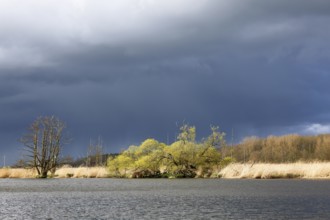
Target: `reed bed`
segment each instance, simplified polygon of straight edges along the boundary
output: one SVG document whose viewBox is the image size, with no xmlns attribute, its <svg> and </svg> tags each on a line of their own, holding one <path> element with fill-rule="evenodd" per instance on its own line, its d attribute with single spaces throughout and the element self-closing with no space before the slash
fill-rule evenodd
<svg viewBox="0 0 330 220">
<path fill-rule="evenodd" d="M 55 173 L 55 177 L 62 178 L 104 178 L 108 177 L 107 167 L 75 167 L 77 168 L 69 167 L 60 167 L 62 168 L 57 169 Z"/>
<path fill-rule="evenodd" d="M 35 178 L 37 174 L 35 170 L 33 169 L 15 168 L 0 168 L 0 178 Z"/>
<path fill-rule="evenodd" d="M 313 162 L 309 163 L 303 162 L 299 162 L 295 163 L 272 164 L 268 163 L 258 163 L 254 164 L 248 163 L 244 164 L 240 163 L 234 163 L 229 165 L 220 171 L 218 176 L 225 178 L 244 178 L 261 179 L 284 178 L 303 178 L 310 179 L 325 178 L 330 179 L 330 162 Z"/>
<path fill-rule="evenodd" d="M 104 178 L 108 177 L 108 173 L 106 167 L 79 167 L 75 168 L 71 167 L 63 167 L 56 170 L 54 178 Z M 0 178 L 35 178 L 37 177 L 37 173 L 35 169 L 13 168 L 0 168 Z"/>
<path fill-rule="evenodd" d="M 244 164 L 240 163 L 234 163 L 230 164 L 224 168 L 218 173 L 218 177 L 227 178 L 239 178 L 262 179 L 285 178 L 294 178 L 317 179 L 321 178 L 324 179 L 330 179 L 330 162 L 313 162 L 309 163 L 305 162 L 298 162 L 296 163 L 283 163 L 279 164 L 263 163 L 254 163 L 256 164 L 248 163 Z M 73 167 L 65 166 L 57 169 L 54 178 L 105 178 L 110 177 L 106 167 Z M 34 178 L 37 176 L 37 172 L 33 169 L 15 168 L 0 168 L 0 178 Z"/>
</svg>

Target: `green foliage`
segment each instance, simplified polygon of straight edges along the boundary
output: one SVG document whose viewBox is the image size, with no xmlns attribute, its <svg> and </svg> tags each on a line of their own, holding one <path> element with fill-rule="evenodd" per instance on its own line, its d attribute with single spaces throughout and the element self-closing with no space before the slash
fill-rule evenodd
<svg viewBox="0 0 330 220">
<path fill-rule="evenodd" d="M 180 133 L 177 138 L 178 140 L 168 146 L 153 139 L 148 139 L 142 142 L 140 146 L 131 146 L 115 158 L 109 158 L 108 163 L 109 172 L 114 176 L 123 177 L 196 177 L 196 171 L 201 168 L 208 170 L 212 170 L 221 165 L 221 155 L 218 148 L 224 146 L 224 136 L 225 134 L 218 131 L 218 127 L 211 127 L 211 134 L 200 143 L 196 142 L 196 129 L 194 126 L 184 125 L 180 128 Z"/>
<path fill-rule="evenodd" d="M 125 176 L 128 170 L 133 168 L 134 161 L 133 158 L 128 155 L 123 153 L 114 158 L 112 158 L 110 157 L 107 162 L 108 166 L 110 172 L 114 174 L 114 176 L 121 177 L 121 176 Z"/>
<path fill-rule="evenodd" d="M 190 126 L 186 124 L 184 124 L 184 125 L 180 127 L 180 133 L 177 138 L 179 140 L 185 143 L 188 142 L 195 142 L 196 134 L 196 128 L 194 126 Z"/>
<path fill-rule="evenodd" d="M 211 147 L 219 148 L 225 145 L 225 139 L 224 141 L 225 133 L 223 132 L 219 132 L 219 127 L 215 126 L 211 126 L 211 130 L 212 132 L 210 136 L 205 140 L 205 144 L 208 146 L 213 146 Z"/>
<path fill-rule="evenodd" d="M 234 163 L 236 160 L 234 158 L 230 157 L 225 157 L 220 163 L 221 167 L 225 167 L 229 165 L 230 163 Z"/>
<path fill-rule="evenodd" d="M 126 177 L 131 175 L 136 172 L 141 172 L 146 170 L 152 174 L 158 172 L 161 162 L 163 154 L 163 149 L 166 145 L 153 139 L 147 139 L 139 146 L 131 146 L 126 150 L 116 157 L 114 159 L 113 157 L 109 158 L 107 163 L 109 171 L 113 176 L 122 177 Z"/>
<path fill-rule="evenodd" d="M 165 154 L 164 163 L 166 167 L 166 172 L 173 173 L 173 174 L 182 173 L 186 173 L 184 172 L 190 173 L 190 170 L 192 170 L 196 169 L 196 163 L 195 165 L 196 155 L 196 144 L 193 142 L 188 142 L 178 141 L 165 148 Z"/>
<path fill-rule="evenodd" d="M 166 145 L 162 143 L 160 143 L 154 139 L 147 139 L 138 147 L 137 148 L 135 153 L 137 157 L 145 156 L 148 155 L 156 153 L 161 153 Z"/>
</svg>

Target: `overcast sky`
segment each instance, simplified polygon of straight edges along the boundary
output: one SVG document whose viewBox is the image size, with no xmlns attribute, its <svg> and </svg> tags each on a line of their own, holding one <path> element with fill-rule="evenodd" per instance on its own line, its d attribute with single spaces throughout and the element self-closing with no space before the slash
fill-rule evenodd
<svg viewBox="0 0 330 220">
<path fill-rule="evenodd" d="M 132 144 L 138 144 L 146 138 L 152 137 L 164 142 L 173 141 L 179 126 L 183 121 L 196 126 L 199 138 L 208 134 L 210 124 L 220 126 L 230 140 L 233 129 L 235 141 L 251 135 L 262 136 L 291 133 L 314 134 L 330 132 L 330 27 L 330 0 L 197 0 L 106 0 L 90 1 L 84 0 L 42 1 L 1 0 L 0 5 L 0 162 L 4 154 L 10 163 L 20 158 L 22 145 L 16 141 L 39 115 L 55 115 L 65 121 L 72 140 L 66 147 L 64 154 L 70 154 L 76 157 L 86 155 L 89 140 L 102 137 L 106 152 L 118 152 Z"/>
</svg>

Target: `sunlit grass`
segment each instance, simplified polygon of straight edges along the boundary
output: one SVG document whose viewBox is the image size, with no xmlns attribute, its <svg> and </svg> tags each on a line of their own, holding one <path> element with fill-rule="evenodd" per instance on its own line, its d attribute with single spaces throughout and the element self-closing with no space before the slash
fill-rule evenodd
<svg viewBox="0 0 330 220">
<path fill-rule="evenodd" d="M 106 168 L 104 167 L 79 167 L 75 168 L 69 167 L 63 167 L 56 170 L 54 178 L 103 178 L 108 177 L 108 173 Z M 0 168 L 0 178 L 36 178 L 37 174 L 36 170 L 32 169 L 16 168 Z"/>
<path fill-rule="evenodd" d="M 304 178 L 308 179 L 325 178 L 330 179 L 330 162 L 314 162 L 310 163 L 298 162 L 296 163 L 270 164 L 271 163 L 254 163 L 256 164 L 248 163 L 244 164 L 240 163 L 233 163 L 222 169 L 218 174 L 219 177 L 226 178 L 251 178 L 255 179 L 288 178 Z M 105 178 L 110 176 L 106 167 L 71 167 L 66 166 L 57 169 L 54 178 Z M 37 172 L 33 169 L 15 168 L 0 168 L 0 178 L 34 178 L 37 176 Z M 210 177 L 216 177 L 213 173 Z M 201 175 L 196 175 L 199 177 L 204 177 Z"/>
<path fill-rule="evenodd" d="M 226 178 L 259 178 L 263 179 L 276 178 L 330 178 L 330 162 L 314 162 L 310 163 L 299 162 L 295 163 L 272 164 L 268 163 L 258 163 L 254 164 L 248 163 L 244 164 L 240 163 L 234 163 L 229 165 L 219 172 L 219 176 Z"/>
<path fill-rule="evenodd" d="M 37 173 L 36 172 L 36 171 L 32 169 L 16 168 L 0 168 L 0 178 L 35 178 Z"/>
<path fill-rule="evenodd" d="M 69 167 L 64 167 L 57 169 L 57 171 L 55 173 L 55 177 L 62 178 L 104 178 L 108 177 L 108 173 L 106 168 L 104 167 L 75 167 L 77 168 Z"/>
</svg>

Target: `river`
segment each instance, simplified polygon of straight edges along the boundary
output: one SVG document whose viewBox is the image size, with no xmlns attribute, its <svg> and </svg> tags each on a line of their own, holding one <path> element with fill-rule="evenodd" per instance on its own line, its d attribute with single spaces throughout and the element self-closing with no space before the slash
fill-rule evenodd
<svg viewBox="0 0 330 220">
<path fill-rule="evenodd" d="M 217 179 L 0 179 L 0 219 L 141 219 L 330 219 L 330 180 L 302 180 L 298 179 L 282 180 L 251 180 L 243 179 L 239 180 Z"/>
</svg>

